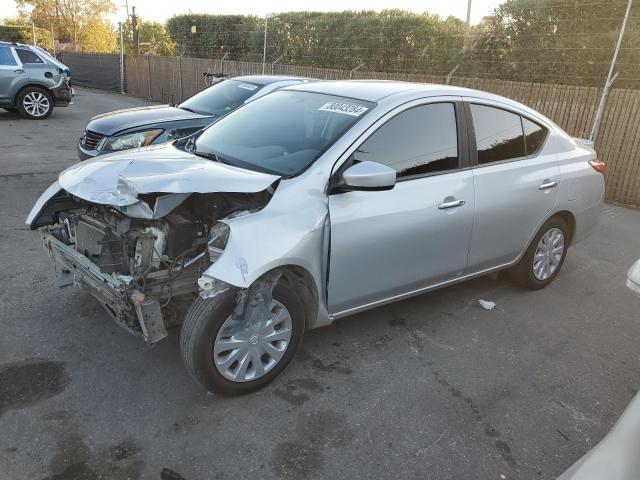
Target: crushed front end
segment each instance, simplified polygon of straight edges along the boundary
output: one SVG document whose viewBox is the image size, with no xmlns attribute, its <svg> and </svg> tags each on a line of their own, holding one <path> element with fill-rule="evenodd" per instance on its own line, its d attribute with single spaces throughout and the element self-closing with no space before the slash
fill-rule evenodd
<svg viewBox="0 0 640 480">
<path fill-rule="evenodd" d="M 53 261 L 59 286 L 75 285 L 93 295 L 115 321 L 129 331 L 143 337 L 147 343 L 154 344 L 167 335 L 166 328 L 181 324 L 185 311 L 198 293 L 198 279 L 206 268 L 211 265 L 216 250 L 210 246 L 220 241 L 219 236 L 225 229 L 220 219 L 264 206 L 270 196 L 266 191 L 254 194 L 236 193 L 191 194 L 166 202 L 173 194 L 153 194 L 141 196 L 140 202 L 146 205 L 170 205 L 169 210 L 159 218 L 135 218 L 140 212 L 130 207 L 118 207 L 88 202 L 61 190 L 47 202 L 32 227 L 39 228 L 45 249 Z"/>
</svg>

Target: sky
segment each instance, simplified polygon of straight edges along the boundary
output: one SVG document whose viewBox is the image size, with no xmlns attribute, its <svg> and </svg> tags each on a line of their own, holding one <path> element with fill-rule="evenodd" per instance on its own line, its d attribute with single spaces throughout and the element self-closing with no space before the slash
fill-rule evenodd
<svg viewBox="0 0 640 480">
<path fill-rule="evenodd" d="M 421 13 L 425 11 L 445 17 L 452 15 L 466 20 L 467 0 L 307 0 L 303 2 L 299 0 L 251 0 L 229 1 L 199 0 L 128 0 L 129 7 L 136 5 L 136 12 L 142 19 L 163 22 L 174 15 L 188 13 L 231 14 L 251 14 L 261 16 L 271 13 L 305 10 L 310 11 L 373 10 L 380 10 L 393 8 Z M 484 16 L 489 14 L 503 0 L 472 0 L 471 19 L 472 23 L 477 23 Z M 0 0 L 0 18 L 16 16 L 17 11 L 13 0 Z M 113 18 L 114 22 L 126 19 L 125 0 L 113 0 L 119 11 Z"/>
</svg>

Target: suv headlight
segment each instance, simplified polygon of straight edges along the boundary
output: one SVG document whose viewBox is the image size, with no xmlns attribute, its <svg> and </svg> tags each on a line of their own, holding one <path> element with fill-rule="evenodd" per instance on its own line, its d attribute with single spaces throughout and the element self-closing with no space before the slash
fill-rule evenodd
<svg viewBox="0 0 640 480">
<path fill-rule="evenodd" d="M 151 144 L 163 131 L 163 129 L 154 129 L 141 132 L 137 132 L 115 137 L 108 138 L 104 146 L 104 150 L 113 151 L 118 151 L 135 148 L 147 146 Z"/>
<path fill-rule="evenodd" d="M 228 225 L 219 221 L 213 226 L 210 240 L 208 244 L 208 250 L 210 259 L 213 263 L 221 256 L 229 239 L 230 229 Z"/>
</svg>

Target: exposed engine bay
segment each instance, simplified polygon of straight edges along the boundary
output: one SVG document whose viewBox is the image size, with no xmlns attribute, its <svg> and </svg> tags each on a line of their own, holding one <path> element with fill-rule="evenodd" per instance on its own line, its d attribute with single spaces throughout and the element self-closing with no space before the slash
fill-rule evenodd
<svg viewBox="0 0 640 480">
<path fill-rule="evenodd" d="M 165 327 L 181 324 L 186 309 L 198 292 L 198 278 L 223 250 L 228 234 L 228 227 L 218 220 L 254 213 L 264 207 L 272 197 L 273 187 L 256 193 L 193 193 L 179 198 L 179 203 L 159 219 L 133 218 L 127 206 L 117 207 L 89 202 L 61 190 L 40 214 L 34 227 L 40 227 L 46 249 L 53 258 L 60 286 L 77 285 L 90 292 L 120 325 L 135 333 L 142 335 L 150 345 L 167 336 Z M 139 201 L 147 205 L 157 205 L 155 209 L 172 194 L 145 194 L 139 196 Z"/>
</svg>

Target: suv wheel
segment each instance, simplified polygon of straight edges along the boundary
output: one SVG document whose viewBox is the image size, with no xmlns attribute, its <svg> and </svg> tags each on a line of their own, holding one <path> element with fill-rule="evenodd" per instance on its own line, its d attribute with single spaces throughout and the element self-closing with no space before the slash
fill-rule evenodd
<svg viewBox="0 0 640 480">
<path fill-rule="evenodd" d="M 249 325 L 242 319 L 234 318 L 233 313 L 236 303 L 235 292 L 227 291 L 210 298 L 197 298 L 192 304 L 183 323 L 180 338 L 180 350 L 187 369 L 203 388 L 211 392 L 226 395 L 236 395 L 249 393 L 264 387 L 283 371 L 290 362 L 301 342 L 305 327 L 305 316 L 303 304 L 296 292 L 284 281 L 274 286 L 269 317 Z"/>
<path fill-rule="evenodd" d="M 52 97 L 49 92 L 42 88 L 36 87 L 29 87 L 20 92 L 17 101 L 17 107 L 20 113 L 24 118 L 31 119 L 46 119 L 52 112 L 54 107 Z"/>
</svg>

